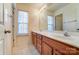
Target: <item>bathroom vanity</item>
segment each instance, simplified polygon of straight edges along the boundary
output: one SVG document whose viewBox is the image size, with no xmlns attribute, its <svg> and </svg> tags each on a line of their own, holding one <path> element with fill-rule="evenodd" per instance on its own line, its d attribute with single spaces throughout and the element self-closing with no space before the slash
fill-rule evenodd
<svg viewBox="0 0 79 59">
<path fill-rule="evenodd" d="M 41 55 L 79 55 L 79 41 L 75 39 L 73 39 L 70 37 L 64 37 L 61 33 L 59 36 L 59 33 L 53 33 L 47 32 L 33 31 L 32 34 L 32 41 L 35 47 Z M 77 39 L 78 39 L 78 38 L 77 37 Z"/>
</svg>

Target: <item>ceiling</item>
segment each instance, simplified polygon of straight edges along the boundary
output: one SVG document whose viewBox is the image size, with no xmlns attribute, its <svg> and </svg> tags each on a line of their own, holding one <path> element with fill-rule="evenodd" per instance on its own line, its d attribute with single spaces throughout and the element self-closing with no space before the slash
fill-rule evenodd
<svg viewBox="0 0 79 59">
<path fill-rule="evenodd" d="M 32 10 L 34 9 L 38 9 L 38 10 L 45 4 L 43 3 L 18 3 L 20 4 L 25 6 L 25 5 L 29 6 Z"/>
<path fill-rule="evenodd" d="M 53 12 L 69 4 L 70 3 L 51 3 L 47 4 L 48 8 L 47 6 L 47 10 Z"/>
<path fill-rule="evenodd" d="M 30 7 L 32 11 L 33 10 L 37 10 L 35 9 L 39 10 L 45 5 L 47 5 L 46 9 L 49 11 L 53 12 L 56 11 L 56 10 L 61 8 L 69 4 L 70 3 L 18 3 L 25 6 L 26 5 Z"/>
</svg>

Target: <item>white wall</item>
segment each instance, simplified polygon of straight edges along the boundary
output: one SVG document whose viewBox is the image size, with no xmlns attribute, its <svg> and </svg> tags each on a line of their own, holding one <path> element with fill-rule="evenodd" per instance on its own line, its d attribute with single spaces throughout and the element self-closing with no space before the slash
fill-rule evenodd
<svg viewBox="0 0 79 59">
<path fill-rule="evenodd" d="M 54 16 L 61 14 L 63 14 L 63 27 L 64 31 L 76 31 L 77 27 L 77 22 L 74 20 L 77 20 L 77 11 L 76 4 L 68 4 L 68 5 L 54 12 Z"/>
<path fill-rule="evenodd" d="M 33 20 L 32 16 L 33 18 L 30 7 L 29 6 L 24 4 L 16 3 L 16 5 L 14 17 L 14 33 L 15 31 L 14 35 L 15 39 L 14 37 L 15 41 L 15 43 L 14 41 L 16 47 L 17 40 L 22 39 L 26 39 L 26 41 L 29 37 L 29 41 L 31 36 L 30 37 L 30 33 L 33 28 L 32 20 Z M 28 23 L 28 34 L 24 36 L 22 35 L 17 35 L 18 27 L 18 21 L 17 12 L 20 10 L 28 12 L 29 16 Z M 36 27 L 35 25 L 34 27 Z"/>
<path fill-rule="evenodd" d="M 3 3 L 0 3 L 0 24 L 3 23 Z"/>
</svg>

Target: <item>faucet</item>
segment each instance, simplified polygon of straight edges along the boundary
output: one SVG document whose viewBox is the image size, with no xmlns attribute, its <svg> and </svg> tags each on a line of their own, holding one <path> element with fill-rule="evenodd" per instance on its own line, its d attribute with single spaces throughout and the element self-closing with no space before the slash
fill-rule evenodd
<svg viewBox="0 0 79 59">
<path fill-rule="evenodd" d="M 64 32 L 64 36 L 69 37 L 70 36 L 68 32 Z"/>
</svg>

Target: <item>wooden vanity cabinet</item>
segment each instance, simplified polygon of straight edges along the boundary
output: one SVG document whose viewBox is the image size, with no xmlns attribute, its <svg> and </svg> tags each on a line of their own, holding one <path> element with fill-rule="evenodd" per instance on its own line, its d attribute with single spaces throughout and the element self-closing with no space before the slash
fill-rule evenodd
<svg viewBox="0 0 79 59">
<path fill-rule="evenodd" d="M 34 45 L 37 49 L 40 54 L 45 55 L 79 55 L 79 48 L 77 48 L 71 45 L 65 43 L 52 38 L 50 38 L 40 34 L 32 32 L 32 40 Z"/>
<path fill-rule="evenodd" d="M 32 32 L 32 42 L 35 47 L 36 47 L 36 41 L 37 37 L 36 39 L 36 33 L 34 32 Z"/>
</svg>

